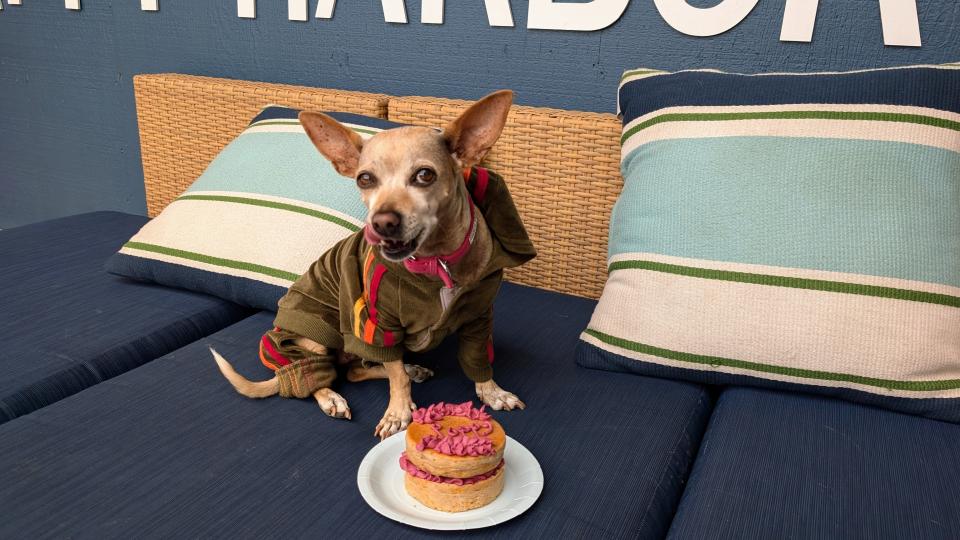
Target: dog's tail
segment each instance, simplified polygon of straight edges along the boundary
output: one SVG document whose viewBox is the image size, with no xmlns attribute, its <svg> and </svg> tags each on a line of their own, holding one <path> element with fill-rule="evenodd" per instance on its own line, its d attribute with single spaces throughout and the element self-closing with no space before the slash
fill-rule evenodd
<svg viewBox="0 0 960 540">
<path fill-rule="evenodd" d="M 232 365 L 214 349 L 210 347 L 211 352 L 221 372 L 239 394 L 252 398 L 265 398 L 278 394 L 280 389 L 279 381 L 276 376 L 269 380 L 257 382 L 251 381 L 245 378 L 235 371 Z"/>
</svg>

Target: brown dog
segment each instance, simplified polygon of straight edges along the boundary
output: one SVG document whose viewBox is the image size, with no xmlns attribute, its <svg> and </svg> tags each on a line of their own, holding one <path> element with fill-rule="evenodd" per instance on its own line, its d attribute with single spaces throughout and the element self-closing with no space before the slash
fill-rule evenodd
<svg viewBox="0 0 960 540">
<path fill-rule="evenodd" d="M 226 360 L 212 351 L 223 374 L 242 395 L 259 398 L 279 394 L 294 397 L 313 395 L 326 415 L 351 418 L 346 400 L 331 389 L 336 362 L 353 359 L 347 377 L 351 382 L 384 377 L 389 380 L 390 402 L 374 433 L 382 439 L 406 428 L 415 409 L 411 394 L 411 379 L 418 382 L 433 374 L 429 370 L 400 362 L 401 350 L 427 351 L 454 330 L 460 333 L 460 364 L 474 381 L 477 397 L 495 410 L 524 408 L 524 403 L 515 395 L 499 387 L 492 378 L 492 304 L 506 267 L 519 265 L 536 255 L 501 178 L 476 166 L 499 138 L 511 105 L 512 92 L 500 91 L 485 97 L 463 113 L 442 132 L 424 127 L 404 127 L 383 131 L 364 141 L 358 134 L 322 113 L 301 112 L 300 120 L 309 137 L 340 174 L 355 179 L 369 212 L 365 229 L 340 242 L 311 267 L 280 301 L 275 328 L 261 341 L 261 359 L 278 374 L 268 381 L 252 382 L 237 374 Z"/>
</svg>

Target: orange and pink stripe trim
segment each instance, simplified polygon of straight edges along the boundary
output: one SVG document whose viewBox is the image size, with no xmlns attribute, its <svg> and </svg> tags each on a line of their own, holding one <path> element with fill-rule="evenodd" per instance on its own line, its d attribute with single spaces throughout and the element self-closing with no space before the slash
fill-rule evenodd
<svg viewBox="0 0 960 540">
<path fill-rule="evenodd" d="M 378 312 L 377 305 L 380 287 L 383 278 L 388 269 L 383 264 L 374 264 L 374 254 L 371 247 L 367 252 L 363 270 L 363 281 L 366 286 L 361 297 L 357 299 L 354 308 L 354 335 L 359 338 L 366 344 L 374 345 L 378 325 Z M 382 330 L 383 346 L 390 347 L 396 344 L 395 334 L 389 331 Z M 368 316 L 366 321 L 360 321 L 365 307 Z"/>
</svg>

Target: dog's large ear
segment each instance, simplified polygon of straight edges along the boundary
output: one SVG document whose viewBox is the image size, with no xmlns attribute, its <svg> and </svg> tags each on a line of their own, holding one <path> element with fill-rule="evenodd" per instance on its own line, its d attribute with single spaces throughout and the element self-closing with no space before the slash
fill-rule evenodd
<svg viewBox="0 0 960 540">
<path fill-rule="evenodd" d="M 334 167 L 341 175 L 352 178 L 355 176 L 359 163 L 359 158 L 363 143 L 363 139 L 354 131 L 344 126 L 334 119 L 322 113 L 305 111 L 299 113 L 299 119 L 307 134 L 319 151 L 332 163 Z"/>
<path fill-rule="evenodd" d="M 480 162 L 499 137 L 504 126 L 512 103 L 513 93 L 509 90 L 501 90 L 488 95 L 474 104 L 446 127 L 444 134 L 451 152 L 461 163 L 464 168 L 470 167 Z"/>
</svg>

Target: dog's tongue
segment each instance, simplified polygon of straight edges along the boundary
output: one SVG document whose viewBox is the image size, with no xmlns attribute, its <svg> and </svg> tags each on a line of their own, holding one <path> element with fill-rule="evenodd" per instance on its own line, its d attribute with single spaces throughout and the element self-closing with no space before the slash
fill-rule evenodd
<svg viewBox="0 0 960 540">
<path fill-rule="evenodd" d="M 374 232 L 370 226 L 364 226 L 364 237 L 367 242 L 372 245 L 379 245 L 383 239 L 375 232 Z"/>
</svg>

